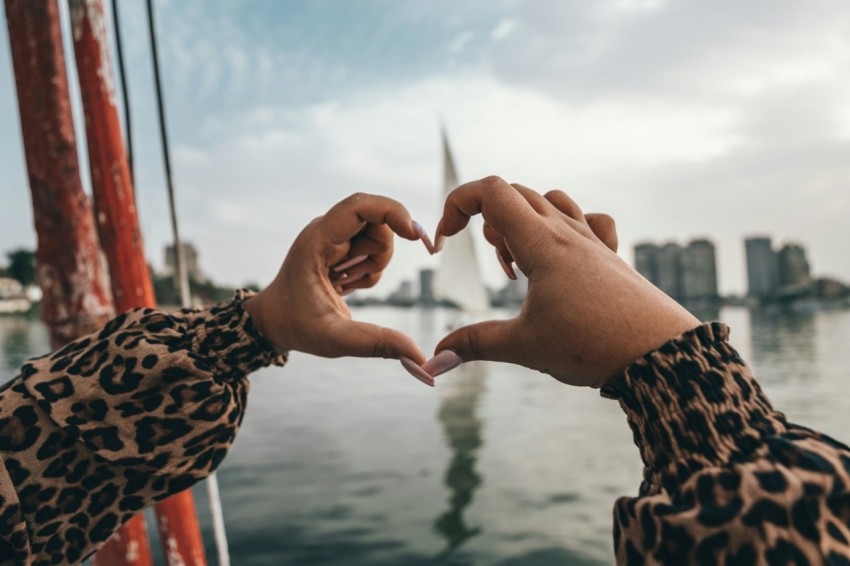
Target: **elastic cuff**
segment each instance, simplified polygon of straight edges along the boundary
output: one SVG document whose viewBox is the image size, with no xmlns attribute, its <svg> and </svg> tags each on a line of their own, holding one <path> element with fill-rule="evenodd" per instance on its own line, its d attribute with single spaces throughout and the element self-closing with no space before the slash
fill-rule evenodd
<svg viewBox="0 0 850 566">
<path fill-rule="evenodd" d="M 236 292 L 232 300 L 215 305 L 204 311 L 199 312 L 199 316 L 192 324 L 192 348 L 194 352 L 214 366 L 217 374 L 236 378 L 243 377 L 261 368 L 271 365 L 283 366 L 288 358 L 288 353 L 277 353 L 271 343 L 262 336 L 243 306 L 244 301 L 256 295 L 252 291 L 241 289 Z"/>
<path fill-rule="evenodd" d="M 763 444 L 763 436 L 784 432 L 786 428 L 784 416 L 774 410 L 738 353 L 727 342 L 729 330 L 724 323 L 714 322 L 702 325 L 683 334 L 637 360 L 625 372 L 602 387 L 601 393 L 604 397 L 617 399 L 625 412 L 647 470 L 647 481 L 663 483 L 666 487 L 704 467 L 749 459 Z"/>
</svg>

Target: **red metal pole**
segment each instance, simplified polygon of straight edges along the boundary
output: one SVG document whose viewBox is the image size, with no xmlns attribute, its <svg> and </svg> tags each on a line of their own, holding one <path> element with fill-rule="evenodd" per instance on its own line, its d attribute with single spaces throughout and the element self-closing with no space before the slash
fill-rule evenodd
<svg viewBox="0 0 850 566">
<path fill-rule="evenodd" d="M 69 0 L 75 54 L 84 110 L 92 184 L 100 241 L 108 260 L 116 309 L 120 312 L 134 308 L 157 306 L 146 260 L 131 177 L 123 142 L 108 46 L 106 22 L 102 0 Z M 158 523 L 167 563 L 172 566 L 207 566 L 192 493 L 187 490 L 157 505 Z M 97 563 L 106 565 L 140 564 L 121 560 L 127 555 L 124 537 L 119 541 L 112 539 L 96 556 Z"/>
<path fill-rule="evenodd" d="M 43 294 L 42 317 L 51 330 L 52 343 L 57 346 L 96 329 L 114 315 L 112 296 L 95 229 L 90 201 L 82 189 L 61 34 L 57 0 L 6 0 L 5 5 L 17 88 L 22 130 L 38 241 L 38 271 Z M 143 566 L 152 564 L 144 521 L 141 517 L 132 519 L 124 528 L 123 538 L 135 541 L 131 548 L 138 560 L 133 563 Z"/>
<path fill-rule="evenodd" d="M 21 126 L 38 242 L 37 258 L 39 279 L 43 294 L 41 317 L 49 327 L 54 347 L 95 330 L 114 315 L 108 281 L 97 242 L 89 200 L 82 190 L 57 4 L 55 0 L 31 1 L 5 0 L 5 9 L 16 83 Z"/>
</svg>

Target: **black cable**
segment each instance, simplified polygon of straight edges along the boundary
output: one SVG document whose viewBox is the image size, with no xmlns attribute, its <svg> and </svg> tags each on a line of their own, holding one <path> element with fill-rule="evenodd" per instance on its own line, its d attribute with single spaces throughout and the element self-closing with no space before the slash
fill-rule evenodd
<svg viewBox="0 0 850 566">
<path fill-rule="evenodd" d="M 154 78 L 159 120 L 161 142 L 163 154 L 163 158 L 170 212 L 174 244 L 175 274 L 180 292 L 182 306 L 186 307 L 190 306 L 191 299 L 182 244 L 179 233 L 173 184 L 165 112 L 162 93 L 154 19 L 153 0 L 146 0 L 148 20 L 148 25 L 152 56 Z"/>
<path fill-rule="evenodd" d="M 135 190 L 134 162 L 132 130 L 130 111 L 129 92 L 127 86 L 123 54 L 123 50 L 119 19 L 118 4 L 117 0 L 111 0 L 113 24 L 115 30 L 118 68 L 122 92 L 124 121 L 125 127 L 128 164 L 132 183 Z"/>
</svg>

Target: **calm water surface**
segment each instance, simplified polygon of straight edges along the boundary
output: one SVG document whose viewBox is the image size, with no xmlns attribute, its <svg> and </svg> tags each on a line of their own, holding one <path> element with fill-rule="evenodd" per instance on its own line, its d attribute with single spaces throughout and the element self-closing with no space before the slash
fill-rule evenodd
<svg viewBox="0 0 850 566">
<path fill-rule="evenodd" d="M 636 494 L 642 466 L 620 407 L 590 390 L 569 388 L 545 376 L 515 366 L 484 363 L 468 364 L 439 379 L 433 391 L 411 378 L 392 360 L 326 360 L 295 354 L 286 368 L 265 370 L 255 375 L 247 414 L 241 434 L 219 473 L 233 565 L 324 564 L 577 564 L 611 564 L 611 507 L 616 496 Z M 732 326 L 732 342 L 753 366 L 771 400 L 792 419 L 847 441 L 850 437 L 850 311 L 803 314 L 750 312 L 744 309 L 724 309 L 720 318 Z M 45 328 L 35 320 L 0 317 L 0 371 L 11 377 L 26 358 L 49 349 Z M 444 311 L 373 309 L 355 310 L 356 317 L 407 331 L 429 353 L 454 315 Z M 208 516 L 201 514 L 211 563 L 215 562 Z M 206 508 L 205 491 L 196 489 L 199 508 Z"/>
</svg>

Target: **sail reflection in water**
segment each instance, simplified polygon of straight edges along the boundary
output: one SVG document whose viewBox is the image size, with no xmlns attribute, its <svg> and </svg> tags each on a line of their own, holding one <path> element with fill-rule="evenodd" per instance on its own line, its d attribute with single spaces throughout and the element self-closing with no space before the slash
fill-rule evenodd
<svg viewBox="0 0 850 566">
<path fill-rule="evenodd" d="M 444 477 L 444 482 L 449 491 L 448 507 L 434 522 L 434 528 L 446 540 L 446 548 L 441 557 L 447 556 L 469 539 L 481 533 L 481 527 L 468 525 L 464 517 L 464 511 L 472 503 L 475 492 L 484 480 L 476 468 L 479 450 L 482 446 L 482 422 L 475 413 L 485 389 L 484 382 L 487 366 L 482 363 L 471 363 L 463 365 L 452 373 L 451 379 L 446 381 L 440 391 L 441 396 L 438 415 L 451 455 Z"/>
</svg>

